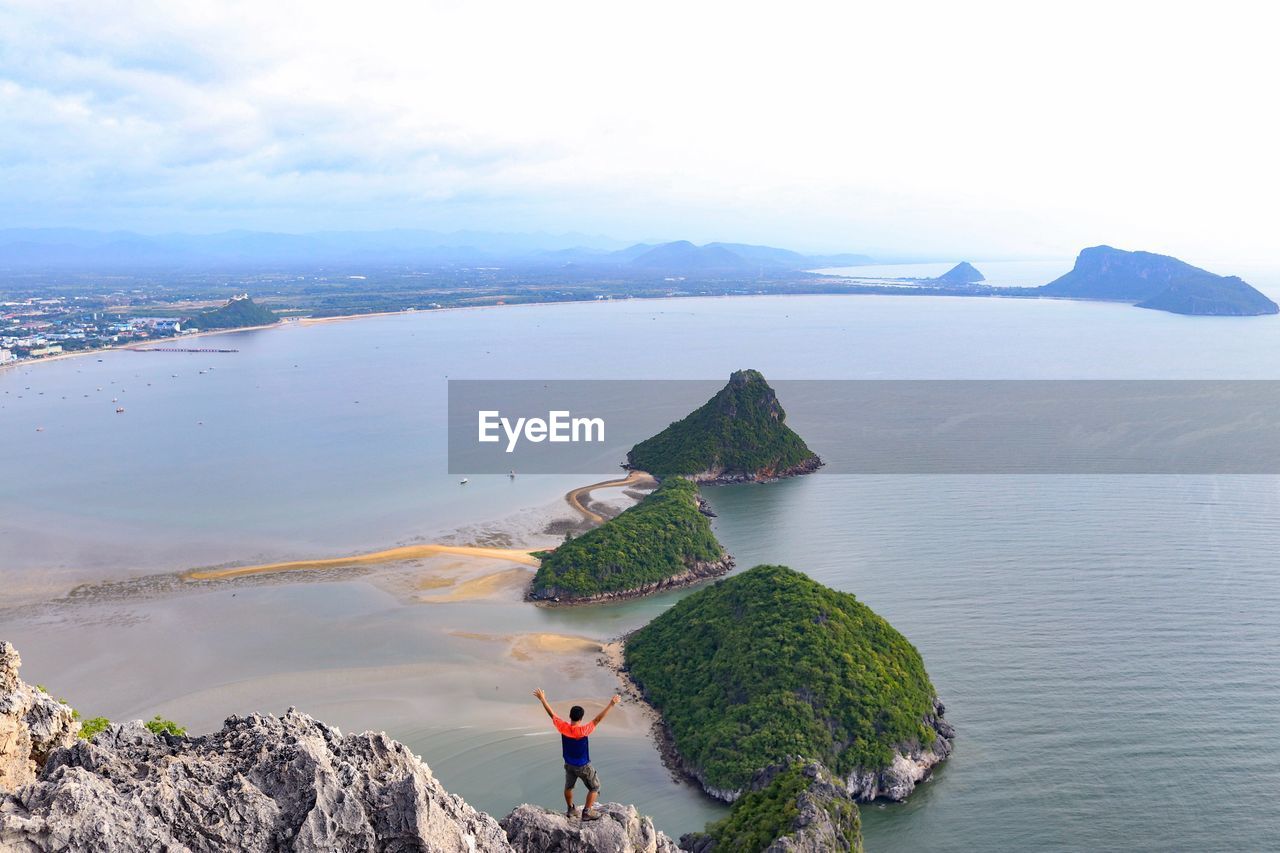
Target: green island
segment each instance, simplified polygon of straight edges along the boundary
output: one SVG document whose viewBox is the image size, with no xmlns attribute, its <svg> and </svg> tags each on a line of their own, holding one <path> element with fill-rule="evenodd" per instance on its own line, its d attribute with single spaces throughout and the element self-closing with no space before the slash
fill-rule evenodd
<svg viewBox="0 0 1280 853">
<path fill-rule="evenodd" d="M 797 850 L 840 850 L 858 853 L 863 851 L 859 810 L 840 781 L 820 764 L 793 760 L 765 769 L 754 778 L 748 791 L 736 800 L 726 817 L 707 826 L 704 832 L 686 834 L 681 840 L 681 847 L 693 853 L 730 853 L 762 853 L 780 841 L 787 845 L 776 849 Z"/>
<path fill-rule="evenodd" d="M 859 799 L 903 799 L 950 751 L 951 731 L 918 651 L 899 632 L 852 595 L 827 588 L 799 572 L 779 565 L 761 565 L 692 593 L 625 640 L 625 665 L 632 681 L 663 717 L 680 769 L 697 779 L 710 794 L 732 802 L 759 770 L 794 756 L 819 761 L 847 780 Z"/>
<path fill-rule="evenodd" d="M 270 309 L 257 304 L 246 293 L 234 297 L 221 307 L 202 311 L 183 320 L 184 325 L 189 329 L 210 330 L 243 328 L 273 324 L 280 320 Z"/>
<path fill-rule="evenodd" d="M 732 374 L 728 384 L 705 404 L 683 419 L 672 424 L 656 435 L 637 444 L 629 451 L 625 468 L 647 471 L 659 479 L 683 475 L 701 483 L 722 483 L 766 480 L 811 472 L 823 463 L 785 422 L 786 415 L 774 391 L 759 371 L 741 370 Z"/>
<path fill-rule="evenodd" d="M 670 478 L 635 505 L 596 528 L 566 541 L 554 550 L 536 553 L 542 562 L 527 596 L 532 600 L 572 603 L 643 595 L 660 589 L 683 585 L 724 573 L 733 565 L 713 533 L 707 518 L 701 511 L 696 486 L 684 478 Z"/>
</svg>

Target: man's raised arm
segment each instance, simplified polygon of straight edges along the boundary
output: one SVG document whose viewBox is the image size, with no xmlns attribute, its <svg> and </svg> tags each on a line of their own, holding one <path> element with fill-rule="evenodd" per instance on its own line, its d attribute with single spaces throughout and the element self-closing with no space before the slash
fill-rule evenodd
<svg viewBox="0 0 1280 853">
<path fill-rule="evenodd" d="M 538 699 L 549 717 L 553 719 L 555 718 L 555 714 L 547 701 L 545 693 L 540 687 L 534 691 L 533 695 Z"/>
<path fill-rule="evenodd" d="M 619 704 L 621 700 L 620 696 L 615 694 L 610 701 L 592 721 L 593 725 L 599 725 L 604 719 L 608 713 L 615 705 Z"/>
</svg>

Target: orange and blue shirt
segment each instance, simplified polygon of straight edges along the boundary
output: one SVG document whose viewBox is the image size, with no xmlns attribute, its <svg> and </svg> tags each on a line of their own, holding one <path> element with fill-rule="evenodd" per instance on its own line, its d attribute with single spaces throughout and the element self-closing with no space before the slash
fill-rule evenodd
<svg viewBox="0 0 1280 853">
<path fill-rule="evenodd" d="M 590 763 L 588 736 L 594 731 L 595 723 L 591 722 L 576 724 L 568 722 L 553 714 L 552 719 L 554 726 L 561 735 L 562 741 L 562 753 L 565 764 L 577 767 L 581 767 Z"/>
</svg>

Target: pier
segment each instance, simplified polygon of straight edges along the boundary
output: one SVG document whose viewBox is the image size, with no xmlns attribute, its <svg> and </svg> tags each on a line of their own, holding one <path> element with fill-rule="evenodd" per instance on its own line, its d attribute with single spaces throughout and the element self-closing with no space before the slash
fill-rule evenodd
<svg viewBox="0 0 1280 853">
<path fill-rule="evenodd" d="M 131 351 L 140 352 L 170 352 L 193 353 L 235 353 L 240 351 L 238 349 L 196 348 L 158 347 L 138 348 L 134 347 Z"/>
</svg>

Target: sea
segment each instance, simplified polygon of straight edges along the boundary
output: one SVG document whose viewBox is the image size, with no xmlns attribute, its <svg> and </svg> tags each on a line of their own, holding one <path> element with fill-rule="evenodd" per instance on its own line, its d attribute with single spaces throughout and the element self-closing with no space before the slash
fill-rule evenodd
<svg viewBox="0 0 1280 853">
<path fill-rule="evenodd" d="M 719 379 L 747 367 L 774 379 L 1280 379 L 1280 318 L 1187 318 L 1118 304 L 1028 299 L 821 295 L 629 300 L 423 312 L 197 338 L 224 353 L 111 352 L 0 370 L 0 636 L 20 648 L 24 674 L 90 716 L 175 719 L 193 732 L 213 731 L 227 716 L 298 708 L 347 731 L 381 730 L 411 746 L 450 790 L 499 817 L 522 801 L 562 808 L 558 744 L 531 692 L 544 686 L 555 705 L 604 703 L 617 686 L 595 649 L 661 614 L 688 590 L 612 605 L 550 610 L 523 603 L 513 563 L 456 557 L 199 584 L 181 578 L 186 569 L 352 554 L 426 541 L 538 547 L 557 541 L 553 522 L 574 517 L 562 494 L 591 480 L 579 475 L 460 476 L 448 472 L 445 435 L 447 379 Z M 741 567 L 780 562 L 859 597 L 918 647 L 958 735 L 954 756 L 905 803 L 862 807 L 868 851 L 1280 850 L 1280 478 L 1270 476 L 846 475 L 824 471 L 779 483 L 705 488 L 717 534 Z M 663 768 L 642 709 L 623 703 L 592 739 L 605 799 L 633 803 L 672 835 L 699 829 L 726 809 Z M 997 283 L 1038 285 L 1069 269 L 1071 261 L 973 262 Z M 906 277 L 943 273 L 947 264 L 854 269 L 843 274 Z M 1277 298 L 1280 270 L 1252 266 L 1244 278 Z"/>
</svg>

